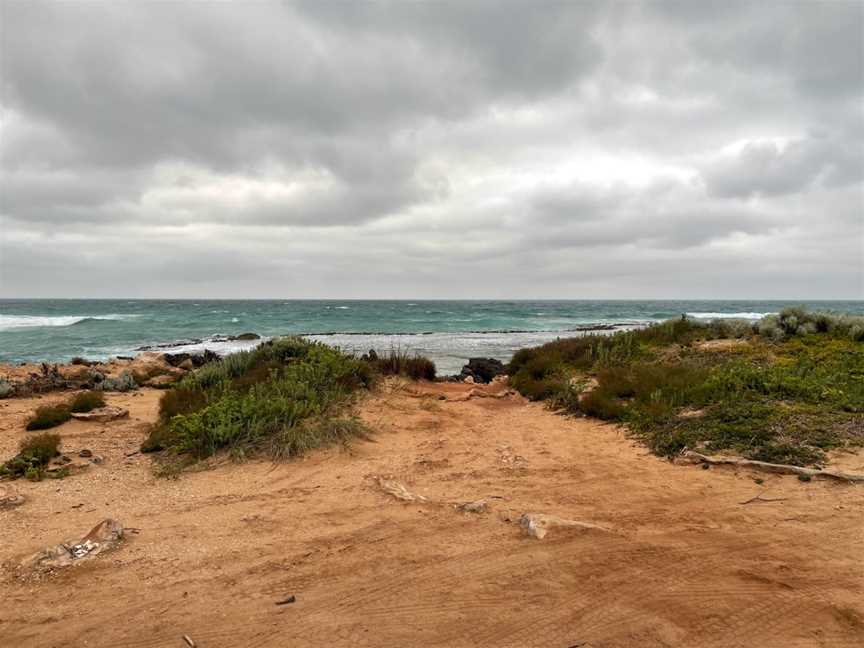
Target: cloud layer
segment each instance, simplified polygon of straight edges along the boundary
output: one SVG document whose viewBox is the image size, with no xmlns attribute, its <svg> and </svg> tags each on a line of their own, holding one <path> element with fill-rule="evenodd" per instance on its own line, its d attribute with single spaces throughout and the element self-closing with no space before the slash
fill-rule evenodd
<svg viewBox="0 0 864 648">
<path fill-rule="evenodd" d="M 649 298 L 654 297 L 864 298 L 864 9 L 860 3 L 682 3 L 654 4 L 480 2 L 464 3 L 46 3 L 29 1 L 2 3 L 0 46 L 3 123 L 0 156 L 0 296 Z"/>
</svg>

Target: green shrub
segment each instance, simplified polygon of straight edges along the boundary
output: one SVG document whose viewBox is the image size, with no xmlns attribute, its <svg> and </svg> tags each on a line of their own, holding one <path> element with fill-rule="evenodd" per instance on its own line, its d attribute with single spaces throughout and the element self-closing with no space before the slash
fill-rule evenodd
<svg viewBox="0 0 864 648">
<path fill-rule="evenodd" d="M 72 398 L 69 405 L 71 412 L 76 413 L 88 412 L 101 407 L 105 407 L 105 402 L 103 392 L 91 390 L 78 393 Z"/>
<path fill-rule="evenodd" d="M 579 408 L 584 414 L 605 420 L 622 420 L 625 414 L 626 410 L 625 406 L 617 399 L 603 390 L 596 389 L 584 395 L 582 399 L 579 403 Z"/>
<path fill-rule="evenodd" d="M 141 449 L 146 452 L 164 450 L 194 459 L 205 458 L 225 448 L 238 457 L 263 450 L 275 457 L 284 458 L 347 436 L 349 427 L 335 425 L 356 390 L 370 387 L 375 377 L 367 363 L 319 343 L 294 337 L 262 344 L 257 349 L 207 365 L 182 380 L 179 386 L 165 393 L 160 403 L 160 420 L 151 430 Z"/>
<path fill-rule="evenodd" d="M 29 431 L 41 430 L 52 428 L 58 426 L 71 419 L 71 411 L 69 405 L 65 403 L 39 406 L 32 417 L 28 421 L 25 428 Z"/>
<path fill-rule="evenodd" d="M 60 436 L 55 434 L 45 433 L 31 436 L 23 440 L 19 447 L 19 453 L 14 457 L 0 466 L 0 477 L 6 476 L 12 478 L 25 477 L 37 481 L 44 477 L 44 469 L 53 457 L 59 455 Z"/>
<path fill-rule="evenodd" d="M 206 405 L 207 399 L 206 392 L 202 389 L 179 386 L 165 392 L 160 399 L 159 419 L 163 422 L 167 422 L 176 415 L 189 414 L 202 408 Z"/>
</svg>

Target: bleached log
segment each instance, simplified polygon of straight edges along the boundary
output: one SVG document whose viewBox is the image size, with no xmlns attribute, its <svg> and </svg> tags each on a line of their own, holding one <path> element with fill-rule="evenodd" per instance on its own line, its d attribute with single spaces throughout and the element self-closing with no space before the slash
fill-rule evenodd
<svg viewBox="0 0 864 648">
<path fill-rule="evenodd" d="M 771 473 L 804 476 L 816 479 L 828 479 L 850 483 L 864 483 L 864 475 L 830 470 L 823 470 L 783 464 L 777 464 L 755 460 L 744 459 L 722 456 L 709 456 L 693 451 L 685 451 L 680 457 L 686 461 L 697 464 L 702 463 L 710 465 L 727 465 Z"/>
</svg>

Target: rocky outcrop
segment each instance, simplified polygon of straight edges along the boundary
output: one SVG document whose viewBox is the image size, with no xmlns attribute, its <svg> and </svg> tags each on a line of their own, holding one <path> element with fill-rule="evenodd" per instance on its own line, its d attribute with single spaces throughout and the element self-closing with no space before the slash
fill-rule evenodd
<svg viewBox="0 0 864 648">
<path fill-rule="evenodd" d="M 262 337 L 256 333 L 248 332 L 233 336 L 229 336 L 228 340 L 237 341 L 249 341 L 258 340 Z"/>
<path fill-rule="evenodd" d="M 145 381 L 143 386 L 159 389 L 165 389 L 169 388 L 177 382 L 182 377 L 174 374 L 165 374 L 156 376 Z"/>
<path fill-rule="evenodd" d="M 214 361 L 220 360 L 220 356 L 214 352 L 209 350 L 205 350 L 200 353 L 165 353 L 163 356 L 166 362 L 173 367 L 179 367 L 188 368 L 191 362 L 191 368 L 197 368 Z"/>
<path fill-rule="evenodd" d="M 501 361 L 491 358 L 471 358 L 468 363 L 463 367 L 460 375 L 463 380 L 468 377 L 472 377 L 474 383 L 490 383 L 496 377 L 506 373 L 505 365 Z"/>
<path fill-rule="evenodd" d="M 128 370 L 124 370 L 118 377 L 105 377 L 101 383 L 101 388 L 105 391 L 116 391 L 123 392 L 137 389 L 138 385 L 133 376 Z"/>
<path fill-rule="evenodd" d="M 104 406 L 106 407 L 97 408 L 87 412 L 73 412 L 71 415 L 73 419 L 91 422 L 108 422 L 129 416 L 129 411 L 125 408 L 114 406 Z"/>
</svg>

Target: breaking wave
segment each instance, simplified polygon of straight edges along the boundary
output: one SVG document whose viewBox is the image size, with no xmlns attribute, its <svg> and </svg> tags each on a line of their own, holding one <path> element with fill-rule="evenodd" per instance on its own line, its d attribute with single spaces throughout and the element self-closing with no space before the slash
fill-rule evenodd
<svg viewBox="0 0 864 648">
<path fill-rule="evenodd" d="M 135 317 L 134 315 L 110 314 L 105 315 L 83 316 L 42 316 L 20 315 L 0 315 L 0 330 L 6 330 L 22 328 L 45 327 L 61 327 L 70 326 L 91 321 L 112 321 L 123 320 Z"/>
<path fill-rule="evenodd" d="M 754 320 L 758 320 L 768 315 L 776 314 L 769 312 L 741 312 L 731 313 L 709 312 L 688 312 L 686 316 L 696 319 L 733 319 Z"/>
</svg>

